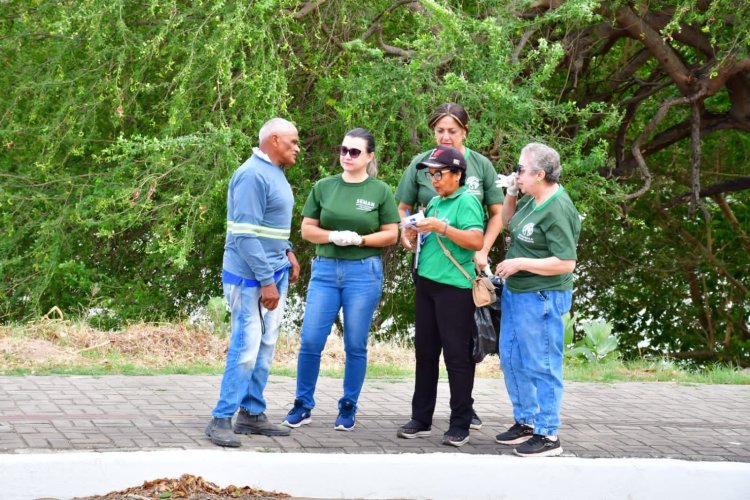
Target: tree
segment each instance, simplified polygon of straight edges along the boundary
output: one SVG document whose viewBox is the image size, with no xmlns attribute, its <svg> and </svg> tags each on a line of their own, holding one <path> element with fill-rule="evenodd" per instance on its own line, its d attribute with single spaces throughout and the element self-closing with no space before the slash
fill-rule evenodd
<svg viewBox="0 0 750 500">
<path fill-rule="evenodd" d="M 556 5 L 535 5 L 523 15 L 547 30 L 545 39 L 558 40 L 566 47 L 566 58 L 559 68 L 566 78 L 560 86 L 562 98 L 584 105 L 594 102 L 616 103 L 622 114 L 617 133 L 608 139 L 613 146 L 612 161 L 601 170 L 603 176 L 619 181 L 623 191 L 622 215 L 606 214 L 589 235 L 594 234 L 584 267 L 587 277 L 582 288 L 588 304 L 612 319 L 628 341 L 632 353 L 638 341 L 650 342 L 652 351 L 701 360 L 735 360 L 746 364 L 750 347 L 750 313 L 747 273 L 750 251 L 748 202 L 750 146 L 750 38 L 748 34 L 748 3 L 700 1 L 694 2 L 600 3 L 590 21 L 580 25 L 562 23 L 582 2 L 560 2 Z M 573 134 L 581 124 L 573 124 Z"/>
<path fill-rule="evenodd" d="M 0 5 L 0 78 L 0 219 L 9 232 L 0 242 L 1 319 L 12 322 L 42 314 L 55 305 L 113 325 L 135 318 L 176 318 L 219 293 L 226 185 L 233 169 L 247 156 L 259 126 L 272 115 L 285 115 L 299 125 L 304 153 L 288 174 L 296 195 L 296 221 L 312 183 L 339 168 L 332 150 L 349 127 L 364 126 L 376 134 L 382 178 L 394 186 L 412 156 L 434 144 L 425 122 L 430 111 L 442 101 L 458 101 L 471 112 L 469 146 L 490 156 L 502 173 L 509 173 L 523 144 L 538 140 L 559 149 L 564 160 L 564 183 L 585 218 L 580 253 L 577 313 L 612 320 L 623 339 L 622 349 L 635 354 L 637 343 L 649 339 L 653 351 L 709 359 L 748 359 L 747 248 L 748 73 L 747 6 L 731 2 L 679 1 L 642 4 L 572 0 L 564 2 L 380 0 L 365 3 L 348 0 L 187 2 L 152 0 L 145 6 L 124 0 L 67 3 L 7 1 Z M 387 283 L 379 320 L 384 335 L 406 335 L 413 319 L 406 255 L 396 247 L 386 254 Z M 302 285 L 294 293 L 303 295 L 311 246 L 295 240 L 303 265 Z"/>
</svg>

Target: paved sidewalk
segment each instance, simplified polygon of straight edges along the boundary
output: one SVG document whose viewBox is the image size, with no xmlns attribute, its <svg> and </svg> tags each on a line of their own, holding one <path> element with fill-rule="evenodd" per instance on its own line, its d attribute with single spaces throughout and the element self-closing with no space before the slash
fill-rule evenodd
<svg viewBox="0 0 750 500">
<path fill-rule="evenodd" d="M 144 377 L 109 376 L 101 377 L 0 377 L 0 453 L 37 453 L 76 450 L 115 451 L 216 448 L 202 434 L 219 391 L 219 376 L 178 376 Z M 700 385 L 689 386 L 666 383 L 626 383 L 604 384 L 567 382 L 563 404 L 561 437 L 566 456 L 590 458 L 609 457 L 674 458 L 692 460 L 750 462 L 750 386 Z M 408 440 L 396 438 L 396 429 L 409 419 L 412 381 L 367 380 L 361 397 L 356 429 L 352 433 L 332 430 L 342 380 L 321 378 L 316 395 L 317 404 L 311 424 L 292 431 L 291 437 L 243 436 L 243 446 L 232 453 L 247 450 L 323 453 L 415 453 L 454 452 L 474 454 L 512 454 L 512 447 L 495 444 L 494 435 L 512 425 L 512 411 L 500 379 L 477 379 L 474 392 L 475 408 L 485 423 L 480 431 L 472 431 L 470 443 L 458 449 L 440 445 L 441 434 L 448 429 L 448 383 L 441 380 L 432 437 Z M 266 391 L 269 418 L 280 422 L 294 399 L 295 379 L 272 376 Z"/>
</svg>

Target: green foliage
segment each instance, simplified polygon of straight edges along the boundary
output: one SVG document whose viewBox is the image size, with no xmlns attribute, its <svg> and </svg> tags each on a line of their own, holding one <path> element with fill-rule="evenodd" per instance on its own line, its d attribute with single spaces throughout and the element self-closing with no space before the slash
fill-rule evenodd
<svg viewBox="0 0 750 500">
<path fill-rule="evenodd" d="M 624 83 L 612 79 L 643 48 L 637 39 L 599 39 L 615 22 L 612 10 L 627 3 L 568 0 L 550 11 L 524 11 L 525 2 L 431 0 L 416 2 L 328 0 L 303 16 L 301 3 L 289 0 L 193 2 L 171 0 L 56 2 L 0 1 L 0 221 L 5 232 L 0 240 L 0 320 L 6 322 L 38 317 L 55 306 L 113 329 L 134 318 L 150 321 L 185 316 L 219 295 L 228 178 L 249 153 L 261 123 L 278 114 L 292 119 L 300 130 L 304 152 L 287 174 L 295 194 L 295 222 L 313 182 L 339 170 L 333 149 L 348 129 L 361 125 L 375 133 L 381 178 L 395 187 L 411 157 L 435 143 L 426 118 L 441 101 L 457 101 L 471 113 L 467 145 L 491 158 L 500 172 L 509 173 L 522 146 L 531 141 L 547 142 L 562 153 L 565 184 L 584 218 L 577 273 L 576 308 L 586 316 L 610 318 L 624 355 L 635 356 L 644 340 L 650 353 L 702 351 L 722 359 L 746 359 L 750 351 L 748 288 L 750 262 L 740 229 L 750 227 L 748 191 L 726 195 L 725 205 L 707 199 L 707 215 L 691 213 L 685 204 L 667 211 L 661 206 L 690 188 L 690 149 L 684 141 L 648 157 L 655 184 L 650 194 L 625 207 L 622 198 L 642 185 L 637 174 L 614 179 L 606 174 L 619 163 L 614 150 L 624 122 L 629 124 L 623 139 L 629 145 L 667 97 L 677 95 L 673 85 L 656 86 L 634 113 L 629 108 L 642 82 L 659 73 L 659 62 L 651 57 Z M 642 14 L 664 8 L 675 14 L 662 31 L 664 43 L 674 43 L 682 26 L 699 26 L 716 53 L 709 58 L 688 44 L 677 48 L 685 62 L 716 71 L 749 52 L 747 7 L 724 0 L 697 9 L 692 0 L 641 5 Z M 408 337 L 413 325 L 413 286 L 408 277 L 409 257 L 399 248 L 386 251 L 386 288 L 373 330 L 379 338 Z M 746 175 L 750 152 L 747 133 L 723 130 L 703 137 L 701 185 Z M 313 248 L 295 233 L 293 239 L 304 272 L 291 295 L 304 298 Z M 732 108 L 731 94 L 723 88 L 704 103 L 709 112 L 722 113 Z M 658 132 L 678 124 L 690 114 L 688 108 L 671 111 Z M 574 52 L 574 41 L 591 40 L 591 52 Z"/>
<path fill-rule="evenodd" d="M 206 308 L 206 314 L 210 325 L 214 332 L 220 335 L 226 336 L 230 330 L 230 318 L 225 297 L 213 297 L 209 299 Z"/>
<path fill-rule="evenodd" d="M 598 321 L 586 322 L 581 325 L 584 335 L 582 339 L 573 344 L 573 324 L 569 314 L 566 314 L 565 323 L 565 341 L 566 349 L 563 355 L 567 358 L 580 360 L 590 363 L 595 363 L 604 362 L 610 359 L 615 359 L 619 357 L 617 336 L 612 333 L 613 328 L 610 323 L 603 321 Z"/>
</svg>

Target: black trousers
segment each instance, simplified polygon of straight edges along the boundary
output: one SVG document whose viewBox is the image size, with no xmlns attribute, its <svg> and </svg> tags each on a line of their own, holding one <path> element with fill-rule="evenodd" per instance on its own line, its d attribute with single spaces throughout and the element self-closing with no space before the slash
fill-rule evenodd
<svg viewBox="0 0 750 500">
<path fill-rule="evenodd" d="M 471 360 L 472 338 L 476 325 L 474 321 L 474 306 L 471 289 L 462 289 L 419 277 L 416 286 L 416 325 L 415 338 L 416 368 L 415 387 L 412 403 L 412 419 L 431 426 L 436 403 L 437 389 L 439 374 L 439 358 L 442 350 L 448 374 L 450 393 L 450 429 L 468 429 L 471 421 L 473 404 L 472 394 L 475 370 L 475 363 Z"/>
</svg>

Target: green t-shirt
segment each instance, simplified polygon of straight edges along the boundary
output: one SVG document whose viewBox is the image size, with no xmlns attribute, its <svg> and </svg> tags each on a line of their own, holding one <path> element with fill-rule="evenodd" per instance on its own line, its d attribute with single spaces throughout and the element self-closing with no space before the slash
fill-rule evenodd
<svg viewBox="0 0 750 500">
<path fill-rule="evenodd" d="M 481 205 L 503 204 L 504 196 L 502 188 L 496 186 L 497 174 L 489 159 L 476 152 L 466 148 L 465 157 L 467 163 L 466 180 L 465 184 L 469 192 L 479 199 Z M 425 170 L 417 170 L 416 165 L 429 157 L 433 150 L 429 150 L 414 157 L 399 182 L 395 195 L 396 199 L 413 207 L 426 206 L 437 194 L 430 181 L 425 174 Z"/>
<path fill-rule="evenodd" d="M 577 260 L 576 248 L 580 232 L 581 224 L 580 216 L 567 193 L 560 185 L 558 191 L 538 208 L 532 196 L 527 195 L 518 200 L 517 209 L 508 226 L 511 238 L 511 245 L 506 255 L 506 259 L 522 257 L 539 259 L 555 256 L 562 260 Z M 550 276 L 544 276 L 525 271 L 521 271 L 509 277 L 506 282 L 508 289 L 514 292 L 533 292 L 545 290 L 565 290 L 572 289 L 573 283 L 572 273 Z"/>
<path fill-rule="evenodd" d="M 460 288 L 472 288 L 472 283 L 451 261 L 444 253 L 436 238 L 440 237 L 443 244 L 451 253 L 455 259 L 466 271 L 472 279 L 476 276 L 473 260 L 475 251 L 460 247 L 449 239 L 432 232 L 427 234 L 422 243 L 418 264 L 418 275 L 434 281 Z M 461 230 L 473 229 L 483 232 L 483 211 L 481 205 L 476 197 L 468 195 L 469 191 L 464 185 L 446 199 L 436 195 L 425 209 L 425 217 L 435 217 Z"/>
<path fill-rule="evenodd" d="M 342 179 L 342 175 L 338 174 L 322 179 L 315 184 L 307 199 L 302 212 L 303 216 L 319 220 L 321 227 L 328 230 L 350 230 L 364 236 L 380 231 L 380 227 L 385 224 L 400 222 L 400 217 L 391 188 L 383 181 L 370 177 L 359 183 L 347 183 Z M 382 254 L 383 249 L 379 247 L 338 246 L 330 243 L 316 245 L 316 255 L 324 257 L 354 260 Z"/>
</svg>

